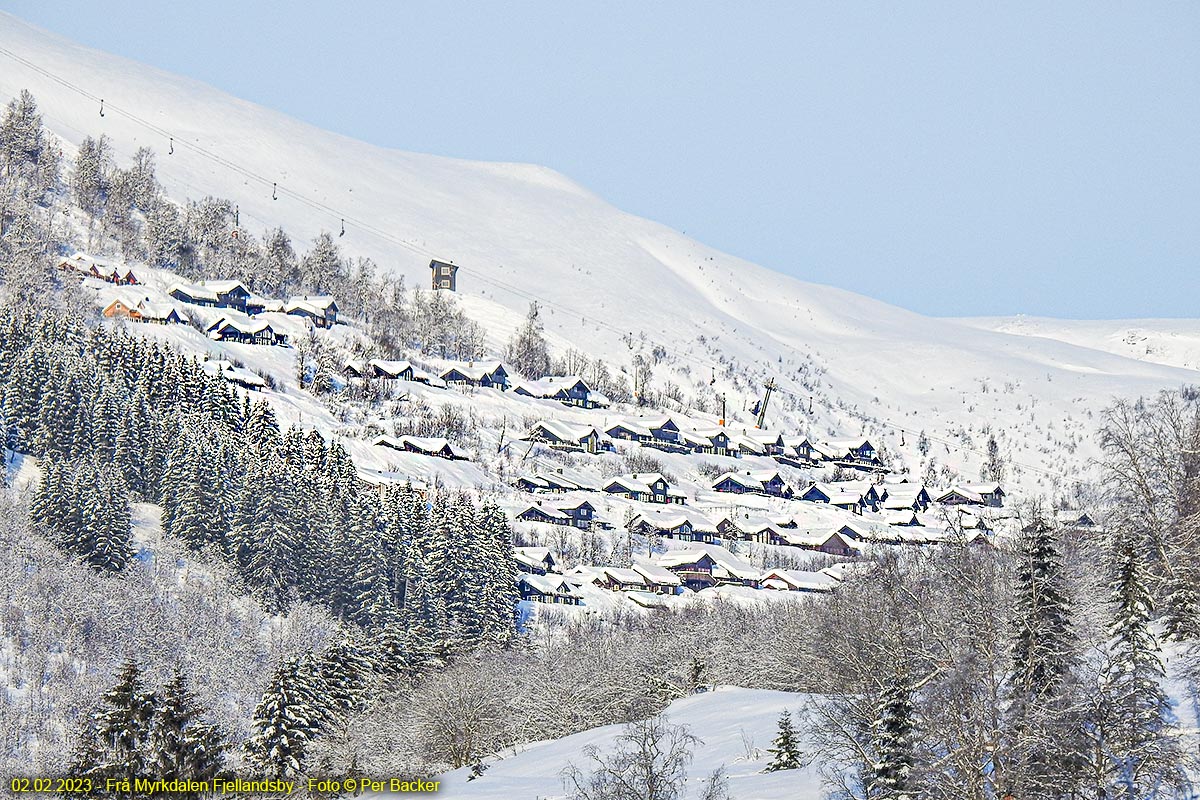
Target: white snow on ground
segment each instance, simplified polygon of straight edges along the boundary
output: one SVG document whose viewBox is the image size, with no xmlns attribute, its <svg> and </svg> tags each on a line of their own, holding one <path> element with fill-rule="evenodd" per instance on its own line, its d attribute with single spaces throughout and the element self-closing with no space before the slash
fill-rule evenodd
<svg viewBox="0 0 1200 800">
<path fill-rule="evenodd" d="M 338 230 L 342 216 L 348 220 L 341 246 L 406 276 L 410 286 L 426 286 L 431 253 L 460 263 L 459 292 L 469 312 L 489 326 L 492 345 L 504 342 L 533 296 L 542 301 L 551 342 L 605 356 L 615 368 L 628 368 L 631 350 L 622 339 L 630 334 L 664 346 L 669 359 L 655 368 L 655 385 L 671 380 L 693 395 L 717 373 L 713 388 L 727 394 L 733 425 L 752 424 L 746 411 L 770 376 L 782 385 L 767 420 L 772 428 L 831 436 L 867 432 L 911 464 L 918 462 L 915 433 L 925 429 L 934 440 L 939 459 L 976 478 L 989 429 L 998 433 L 1003 451 L 1020 467 L 1009 479 L 1031 490 L 1048 490 L 1052 474 L 1070 480 L 1096 450 L 1090 417 L 1117 395 L 1145 394 L 1196 380 L 1195 371 L 1129 357 L 1089 340 L 1089 346 L 981 329 L 959 321 L 924 317 L 839 289 L 804 283 L 701 245 L 663 226 L 625 214 L 552 170 L 532 165 L 481 163 L 387 150 L 324 131 L 187 80 L 68 42 L 1 14 L 0 39 L 6 49 L 107 101 L 107 111 L 43 73 L 0 55 L 0 102 L 27 87 L 35 94 L 50 128 L 72 148 L 86 135 L 108 134 L 122 163 L 144 144 L 158 151 L 158 174 L 172 198 L 224 196 L 239 204 L 243 226 L 254 232 L 282 224 L 301 247 L 321 230 Z M 193 145 L 246 169 L 241 172 L 199 155 Z M 320 420 L 318 410 L 296 407 L 292 416 Z M 151 132 L 125 111 L 166 131 Z M 302 204 L 296 194 L 333 210 Z M 1194 364 L 1194 359 L 1170 357 L 1169 363 Z M 168 133 L 175 139 L 175 154 L 168 155 Z M 272 200 L 272 182 L 285 191 Z"/>
<path fill-rule="evenodd" d="M 704 742 L 695 748 L 686 798 L 693 798 L 706 775 L 723 764 L 729 779 L 730 795 L 738 800 L 818 800 L 822 795 L 816 767 L 762 774 L 771 757 L 766 751 L 775 736 L 778 717 L 784 709 L 794 712 L 804 704 L 806 695 L 723 686 L 711 691 L 673 702 L 665 712 L 673 724 L 684 724 Z M 438 777 L 443 782 L 438 796 L 476 800 L 557 799 L 565 797 L 560 772 L 571 762 L 587 771 L 583 748 L 594 745 L 604 751 L 610 750 L 623 729 L 619 724 L 590 730 L 557 740 L 526 745 L 517 754 L 504 754 L 487 762 L 489 766 L 481 778 L 468 782 L 469 767 Z"/>
<path fill-rule="evenodd" d="M 1200 370 L 1200 321 L 1184 319 L 1112 320 L 1064 320 L 1020 315 L 1011 317 L 964 318 L 957 321 L 975 328 L 1025 336 L 1045 338 L 1153 363 Z"/>
</svg>

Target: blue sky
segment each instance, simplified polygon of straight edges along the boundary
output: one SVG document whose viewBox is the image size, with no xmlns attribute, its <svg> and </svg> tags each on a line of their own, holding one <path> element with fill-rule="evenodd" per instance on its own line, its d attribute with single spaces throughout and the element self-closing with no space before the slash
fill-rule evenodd
<svg viewBox="0 0 1200 800">
<path fill-rule="evenodd" d="M 1024 313 L 1068 317 L 1195 316 L 1200 289 L 1200 3 L 736 3 L 411 2 L 293 3 L 0 0 L 0 8 L 77 41 L 192 77 L 329 129 L 388 147 L 478 159 L 535 162 L 560 170 L 625 210 L 666 223 L 710 244 L 806 280 L 841 286 L 925 313 L 947 315 Z"/>
</svg>

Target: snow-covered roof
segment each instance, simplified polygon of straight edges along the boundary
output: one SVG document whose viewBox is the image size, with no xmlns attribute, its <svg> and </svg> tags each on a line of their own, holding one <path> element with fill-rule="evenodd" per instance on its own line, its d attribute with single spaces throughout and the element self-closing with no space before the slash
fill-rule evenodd
<svg viewBox="0 0 1200 800">
<path fill-rule="evenodd" d="M 730 517 L 725 518 L 740 531 L 750 534 L 757 534 L 769 530 L 773 531 L 780 527 L 777 523 L 766 517 L 749 517 L 738 519 Z"/>
<path fill-rule="evenodd" d="M 336 300 L 330 295 L 306 295 L 304 296 L 292 296 L 284 305 L 284 310 L 289 313 L 296 309 L 307 310 L 319 316 L 324 315 L 330 307 L 336 308 Z"/>
<path fill-rule="evenodd" d="M 627 568 L 604 567 L 603 572 L 607 578 L 617 583 L 628 585 L 645 586 L 646 582 L 643 575 L 633 569 Z"/>
<path fill-rule="evenodd" d="M 734 578 L 754 580 L 758 578 L 760 571 L 720 546 L 700 543 L 690 543 L 686 548 L 679 550 L 669 550 L 657 557 L 657 563 L 661 566 L 667 567 L 693 563 L 704 555 L 708 555 L 718 566 L 720 570 L 714 569 L 714 576 L 722 577 L 721 571 Z"/>
<path fill-rule="evenodd" d="M 995 482 L 987 482 L 989 483 L 967 484 L 962 484 L 957 487 L 979 495 L 1000 493 L 1004 495 L 1004 491 L 1000 484 Z"/>
<path fill-rule="evenodd" d="M 551 518 L 569 522 L 572 519 L 570 515 L 552 506 L 539 502 L 524 506 L 520 512 L 516 516 L 520 517 L 532 511 Z"/>
<path fill-rule="evenodd" d="M 641 420 L 622 419 L 613 423 L 606 428 L 605 432 L 611 435 L 613 431 L 619 428 L 627 430 L 636 435 L 649 438 L 652 435 L 649 427 Z"/>
<path fill-rule="evenodd" d="M 201 285 L 221 294 L 225 294 L 238 289 L 249 293 L 244 284 L 240 280 L 225 279 L 223 280 L 206 280 L 201 282 Z"/>
<path fill-rule="evenodd" d="M 871 446 L 869 439 L 862 437 L 828 440 L 825 444 L 829 447 L 840 453 Z"/>
<path fill-rule="evenodd" d="M 468 459 L 468 454 L 456 447 L 445 438 L 416 437 L 407 435 L 398 437 L 394 437 L 387 435 L 380 435 L 371 441 L 372 446 L 382 446 L 404 451 L 415 451 L 421 454 L 440 456 L 448 456 L 459 459 Z"/>
<path fill-rule="evenodd" d="M 650 584 L 673 586 L 678 586 L 683 583 L 678 576 L 661 566 L 652 562 L 643 559 L 635 558 L 631 568 L 640 574 Z"/>
<path fill-rule="evenodd" d="M 910 509 L 908 510 L 891 510 L 883 512 L 882 517 L 886 523 L 890 525 L 907 526 L 921 526 L 919 519 L 915 512 Z"/>
<path fill-rule="evenodd" d="M 219 298 L 217 291 L 211 288 L 195 284 L 181 283 L 172 284 L 168 289 L 168 294 L 173 294 L 179 292 L 192 298 L 208 300 L 215 303 Z"/>
<path fill-rule="evenodd" d="M 669 484 L 660 473 L 635 473 L 616 476 L 607 480 L 603 485 L 606 490 L 611 486 L 616 485 L 628 491 L 648 494 L 652 492 L 651 485 L 661 480 L 665 484 Z"/>
<path fill-rule="evenodd" d="M 283 312 L 285 304 L 282 301 L 255 294 L 251 294 L 246 300 L 247 307 L 261 307 L 264 311 L 279 312 Z"/>
<path fill-rule="evenodd" d="M 444 367 L 438 373 L 438 377 L 447 380 L 447 376 L 452 372 L 457 372 L 473 381 L 480 381 L 486 376 L 490 376 L 503 369 L 503 364 L 497 360 L 489 362 L 447 362 Z M 507 374 L 507 370 L 503 371 Z"/>
<path fill-rule="evenodd" d="M 600 432 L 593 426 L 577 425 L 556 420 L 544 420 L 534 424 L 526 438 L 534 438 L 540 430 L 551 435 L 560 441 L 581 445 L 584 440 L 592 436 L 601 437 Z"/>
<path fill-rule="evenodd" d="M 708 516 L 693 509 L 677 508 L 664 508 L 662 509 L 645 509 L 636 515 L 631 521 L 631 525 L 638 526 L 644 522 L 659 530 L 671 530 L 686 522 L 695 531 L 718 534 L 717 524 Z"/>
<path fill-rule="evenodd" d="M 228 315 L 219 318 L 206 329 L 211 333 L 218 333 L 231 328 L 245 335 L 255 335 L 269 329 L 273 330 L 272 326 L 265 320 L 257 319 L 244 319 Z"/>
<path fill-rule="evenodd" d="M 730 439 L 731 443 L 736 445 L 739 449 L 752 454 L 763 454 L 764 450 L 763 446 L 752 438 L 743 434 L 731 434 Z"/>
<path fill-rule="evenodd" d="M 977 492 L 962 486 L 955 486 L 938 495 L 936 499 L 938 503 L 943 503 L 956 496 L 976 504 L 983 505 L 984 501 L 981 495 Z"/>
<path fill-rule="evenodd" d="M 516 561 L 527 566 L 541 568 L 545 568 L 554 564 L 556 560 L 549 548 L 541 547 L 513 547 L 513 556 Z"/>
<path fill-rule="evenodd" d="M 577 596 L 576 592 L 562 576 L 553 577 L 523 573 L 517 577 L 518 583 L 524 583 L 543 594 L 554 595 Z"/>
<path fill-rule="evenodd" d="M 221 377 L 228 381 L 240 384 L 248 387 L 261 388 L 267 385 L 266 380 L 258 374 L 242 368 L 237 367 L 231 362 L 227 360 L 209 360 L 200 363 L 201 368 L 208 374 Z"/>
<path fill-rule="evenodd" d="M 749 474 L 744 472 L 732 471 L 719 476 L 712 484 L 713 489 L 714 488 L 728 481 L 739 485 L 745 488 L 758 491 L 763 489 L 763 481 L 756 479 Z"/>
<path fill-rule="evenodd" d="M 172 314 L 179 316 L 178 310 L 172 305 L 168 303 L 155 303 L 143 301 L 137 305 L 138 310 L 145 319 L 156 320 L 166 320 L 170 318 Z"/>
<path fill-rule="evenodd" d="M 794 591 L 829 592 L 837 586 L 839 581 L 824 573 L 775 568 L 764 572 L 761 577 L 763 585 L 770 588 L 783 588 Z"/>
<path fill-rule="evenodd" d="M 404 372 L 414 368 L 410 362 L 405 360 L 400 361 L 376 359 L 371 359 L 366 365 L 371 367 L 386 375 L 393 377 L 397 377 Z"/>
<path fill-rule="evenodd" d="M 625 596 L 638 605 L 647 608 L 665 608 L 668 604 L 661 596 L 650 592 L 639 590 L 626 591 Z"/>
</svg>

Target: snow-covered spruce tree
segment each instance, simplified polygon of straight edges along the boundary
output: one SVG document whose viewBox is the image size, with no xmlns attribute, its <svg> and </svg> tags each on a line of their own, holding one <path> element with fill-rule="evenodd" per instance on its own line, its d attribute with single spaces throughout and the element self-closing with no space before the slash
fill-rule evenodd
<svg viewBox="0 0 1200 800">
<path fill-rule="evenodd" d="M 1084 749 L 1075 668 L 1078 662 L 1079 642 L 1073 624 L 1073 610 L 1066 576 L 1058 548 L 1056 531 L 1043 519 L 1040 509 L 1035 509 L 1032 521 L 1023 530 L 1019 545 L 1015 592 L 1013 662 L 1009 683 L 1009 702 L 1006 731 L 1008 737 L 998 759 L 1002 767 L 1001 782 L 1017 796 L 1039 796 L 1056 797 L 1072 791 L 1080 779 Z"/>
<path fill-rule="evenodd" d="M 375 679 L 375 665 L 368 655 L 364 643 L 352 637 L 347 637 L 321 654 L 317 660 L 316 668 L 320 674 L 324 690 L 320 699 L 325 710 L 326 726 L 344 726 L 346 720 L 354 713 L 362 710 L 371 694 Z"/>
<path fill-rule="evenodd" d="M 288 470 L 278 455 L 268 451 L 247 462 L 237 509 L 234 527 L 231 536 L 236 547 L 243 574 L 249 583 L 257 588 L 269 610 L 279 612 L 288 608 L 297 585 L 298 553 L 300 549 L 296 523 L 297 507 L 293 501 L 294 493 Z"/>
<path fill-rule="evenodd" d="M 480 555 L 482 562 L 482 581 L 480 605 L 482 636 L 485 643 L 493 645 L 508 645 L 515 635 L 515 610 L 520 595 L 511 576 L 517 572 L 513 556 L 511 527 L 503 510 L 491 500 L 481 506 L 479 518 L 483 539 Z"/>
<path fill-rule="evenodd" d="M 1111 547 L 1111 604 L 1113 620 L 1110 629 L 1109 659 L 1102 677 L 1106 708 L 1105 740 L 1101 749 L 1109 761 L 1106 771 L 1109 777 L 1106 796 L 1135 799 L 1155 796 L 1181 781 L 1180 753 L 1171 721 L 1170 702 L 1162 686 L 1165 676 L 1158 643 L 1151 628 L 1154 606 L 1149 587 L 1149 577 L 1145 564 L 1145 538 L 1123 530 L 1114 535 Z"/>
<path fill-rule="evenodd" d="M 772 755 L 772 759 L 764 771 L 769 772 L 796 769 L 800 767 L 802 758 L 797 733 L 794 727 L 791 715 L 786 709 L 780 716 L 777 723 L 777 735 L 767 752 Z"/>
<path fill-rule="evenodd" d="M 252 767 L 269 776 L 286 778 L 300 773 L 308 744 L 319 733 L 320 711 L 314 697 L 320 688 L 312 683 L 312 674 L 299 660 L 291 660 L 280 664 L 276 669 L 270 683 L 255 711 L 252 724 L 253 732 L 246 746 L 247 760 Z"/>
<path fill-rule="evenodd" d="M 1185 563 L 1176 564 L 1173 570 L 1174 574 L 1168 579 L 1166 587 L 1167 594 L 1162 622 L 1166 639 L 1171 641 L 1190 642 L 1200 640 L 1200 591 L 1196 586 L 1200 579 L 1195 570 Z"/>
<path fill-rule="evenodd" d="M 533 378 L 539 378 L 548 374 L 550 369 L 550 359 L 548 346 L 544 334 L 544 327 L 540 318 L 540 309 L 537 301 L 531 301 L 524 325 L 514 333 L 508 344 L 505 354 L 505 359 L 518 373 Z"/>
<path fill-rule="evenodd" d="M 911 691 L 900 675 L 884 688 L 879 698 L 877 716 L 871 733 L 876 757 L 868 781 L 868 798 L 881 800 L 915 800 L 919 795 L 913 777 L 914 760 L 914 736 L 916 711 Z"/>
<path fill-rule="evenodd" d="M 150 765 L 152 774 L 160 778 L 208 781 L 217 776 L 223 768 L 225 747 L 223 736 L 216 726 L 202 721 L 203 710 L 187 687 L 186 677 L 181 667 L 177 666 L 172 679 L 162 690 L 151 724 L 148 745 L 154 761 Z"/>
<path fill-rule="evenodd" d="M 154 761 L 150 746 L 150 737 L 155 709 L 159 701 L 154 693 L 144 688 L 140 669 L 135 661 L 130 660 L 122 667 L 115 685 L 104 693 L 100 707 L 93 715 L 89 725 L 78 743 L 72 762 L 71 774 L 96 780 L 102 786 L 105 778 L 129 779 L 147 775 Z"/>
<path fill-rule="evenodd" d="M 48 456 L 44 461 L 44 469 L 30 506 L 31 521 L 47 532 L 59 545 L 72 551 L 93 567 L 101 571 L 120 572 L 133 556 L 132 533 L 127 490 L 122 479 L 110 470 L 101 470 L 89 460 L 64 464 Z"/>
<path fill-rule="evenodd" d="M 85 539 L 85 549 L 82 554 L 89 564 L 104 571 L 117 572 L 125 568 L 134 555 L 132 536 L 131 517 L 127 488 L 122 478 L 109 469 L 84 472 L 82 481 L 94 478 L 93 489 L 86 494 L 87 499 L 83 511 L 83 521 L 87 535 Z"/>
</svg>

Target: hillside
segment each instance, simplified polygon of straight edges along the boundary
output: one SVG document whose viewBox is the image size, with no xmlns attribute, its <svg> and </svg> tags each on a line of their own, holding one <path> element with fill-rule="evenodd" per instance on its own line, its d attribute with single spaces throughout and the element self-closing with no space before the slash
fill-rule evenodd
<svg viewBox="0 0 1200 800">
<path fill-rule="evenodd" d="M 664 712 L 671 724 L 684 725 L 702 741 L 694 750 L 686 799 L 695 798 L 701 782 L 715 769 L 724 766 L 729 780 L 730 796 L 743 800 L 774 800 L 785 797 L 797 800 L 815 800 L 823 796 L 816 763 L 804 769 L 763 774 L 771 756 L 766 752 L 776 734 L 776 721 L 784 710 L 796 714 L 807 698 L 800 694 L 722 686 L 713 691 L 675 701 Z M 469 768 L 439 776 L 441 796 L 466 800 L 500 800 L 541 797 L 547 800 L 565 797 L 561 773 L 570 763 L 588 771 L 584 748 L 595 745 L 602 753 L 612 750 L 623 726 L 612 725 L 583 732 L 554 741 L 530 744 L 511 754 L 505 753 L 491 761 L 481 777 L 469 781 Z"/>
<path fill-rule="evenodd" d="M 961 321 L 927 318 L 836 288 L 807 284 L 714 250 L 660 225 L 625 214 L 563 176 L 532 165 L 479 163 L 387 150 L 331 134 L 196 83 L 70 43 L 1 14 L 0 101 L 26 88 L 34 92 L 49 128 L 72 146 L 88 135 L 108 134 L 120 162 L 144 144 L 157 150 L 159 178 L 172 198 L 224 195 L 239 204 L 242 224 L 253 230 L 284 224 L 298 243 L 346 224 L 338 244 L 355 254 L 371 257 L 415 286 L 425 285 L 431 256 L 460 263 L 460 295 L 469 314 L 484 324 L 494 347 L 506 340 L 532 298 L 542 303 L 553 346 L 574 346 L 622 367 L 639 337 L 667 352 L 654 381 L 678 383 L 689 398 L 711 389 L 727 395 L 735 427 L 751 423 L 746 412 L 769 377 L 783 387 L 768 416 L 769 428 L 824 436 L 863 433 L 876 437 L 914 473 L 923 466 L 915 441 L 922 430 L 939 443 L 935 457 L 976 479 L 987 435 L 994 432 L 1013 467 L 1011 481 L 1033 491 L 1048 491 L 1094 454 L 1094 415 L 1116 396 L 1147 394 L 1195 380 L 1186 357 L 1154 364 L 1087 339 L 1056 341 L 984 329 Z"/>
<path fill-rule="evenodd" d="M 1014 317 L 966 318 L 957 321 L 974 328 L 1030 337 L 1038 337 L 1111 353 L 1152 363 L 1195 370 L 1200 368 L 1200 324 L 1193 320 L 1062 320 L 1021 315 Z"/>
</svg>

